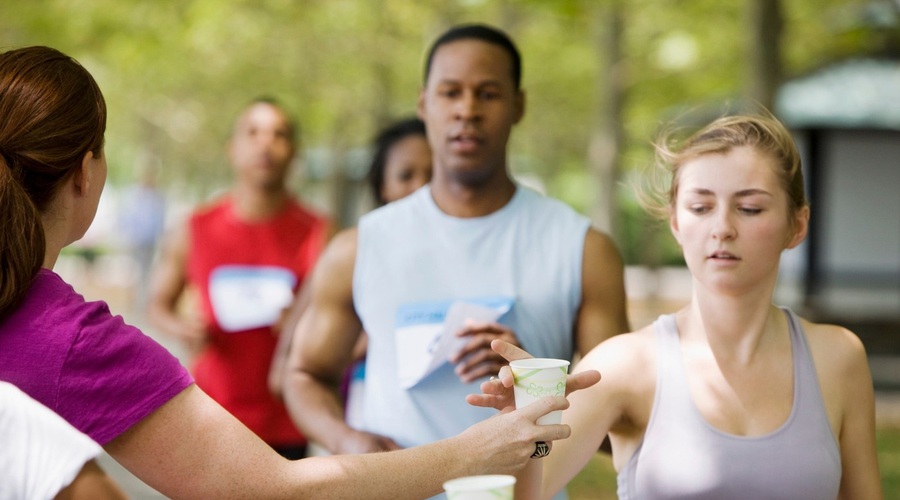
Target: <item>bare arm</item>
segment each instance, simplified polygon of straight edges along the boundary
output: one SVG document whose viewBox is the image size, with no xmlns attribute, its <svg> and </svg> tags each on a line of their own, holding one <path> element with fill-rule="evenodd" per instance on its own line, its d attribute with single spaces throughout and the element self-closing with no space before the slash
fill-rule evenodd
<svg viewBox="0 0 900 500">
<path fill-rule="evenodd" d="M 178 313 L 178 304 L 187 284 L 187 275 L 186 266 L 189 247 L 189 233 L 187 227 L 183 226 L 169 235 L 163 245 L 159 261 L 154 269 L 151 279 L 147 315 L 151 324 L 164 334 L 181 341 L 190 349 L 195 350 L 201 346 L 206 336 L 205 330 L 201 320 L 197 317 L 183 318 Z"/>
<path fill-rule="evenodd" d="M 309 286 L 309 303 L 294 332 L 288 363 L 284 398 L 292 418 L 304 434 L 333 453 L 359 453 L 397 449 L 398 445 L 389 439 L 352 429 L 345 423 L 342 404 L 338 394 L 338 385 L 343 374 L 352 361 L 353 348 L 360 334 L 361 324 L 353 306 L 352 291 L 353 270 L 356 254 L 356 229 L 349 229 L 337 235 L 322 255 L 313 272 Z"/>
<path fill-rule="evenodd" d="M 615 335 L 630 331 L 626 309 L 626 299 L 624 283 L 624 269 L 621 257 L 615 245 L 608 236 L 594 229 L 590 229 L 585 237 L 582 270 L 582 302 L 577 314 L 575 329 L 575 343 L 577 353 L 583 356 L 601 342 Z"/>
<path fill-rule="evenodd" d="M 647 353 L 652 353 L 652 335 L 648 334 L 649 328 L 640 332 L 610 339 L 584 357 L 568 378 L 566 389 L 571 407 L 563 413 L 563 422 L 570 426 L 577 438 L 555 443 L 549 456 L 541 460 L 539 464 L 530 464 L 519 474 L 515 494 L 517 499 L 549 498 L 562 489 L 588 462 L 608 432 L 616 434 L 617 469 L 620 462 L 627 461 L 643 434 L 655 387 L 655 371 L 635 368 L 650 366 L 655 362 Z M 500 371 L 500 379 L 482 384 L 483 395 L 469 397 L 470 403 L 486 406 L 502 407 L 513 402 L 513 378 L 508 366 Z M 491 346 L 506 359 L 511 360 L 531 357 L 528 353 L 509 344 L 497 341 Z M 591 382 L 598 370 L 604 378 L 597 384 Z M 570 389 L 578 391 L 569 393 Z"/>
<path fill-rule="evenodd" d="M 59 492 L 55 498 L 57 500 L 123 500 L 127 498 L 125 494 L 119 487 L 99 466 L 95 460 L 89 460 L 73 481 Z"/>
<path fill-rule="evenodd" d="M 287 362 L 290 352 L 294 332 L 302 315 L 309 303 L 310 288 L 307 281 L 301 287 L 289 308 L 284 312 L 282 321 L 273 329 L 278 332 L 278 339 L 269 370 L 267 382 L 270 393 L 277 399 L 283 399 L 284 395 L 285 379 L 287 375 Z"/>
<path fill-rule="evenodd" d="M 278 336 L 278 340 L 270 367 L 267 382 L 270 393 L 277 399 L 283 399 L 285 380 L 287 373 L 287 362 L 293 338 L 293 334 L 302 315 L 309 303 L 310 288 L 309 279 L 305 278 L 297 291 L 293 301 L 283 312 L 281 317 L 277 324 L 273 326 L 273 330 Z M 317 259 L 322 252 L 326 244 L 335 234 L 335 226 L 329 222 L 322 224 L 311 238 L 310 247 L 310 253 Z"/>
<path fill-rule="evenodd" d="M 828 363 L 827 371 L 832 372 L 831 385 L 836 386 L 842 404 L 842 415 L 839 436 L 842 470 L 839 498 L 846 499 L 866 498 L 871 499 L 883 498 L 876 448 L 874 398 L 872 379 L 863 345 L 857 336 L 842 328 L 827 326 L 840 340 L 839 347 L 831 343 L 830 355 L 838 358 Z M 834 393 L 827 386 L 823 391 L 827 396 Z"/>
<path fill-rule="evenodd" d="M 472 426 L 458 436 L 427 445 L 389 453 L 316 457 L 293 462 L 282 458 L 199 389 L 192 385 L 106 446 L 107 451 L 125 467 L 152 487 L 171 498 L 425 498 L 440 492 L 443 481 L 462 476 L 488 473 L 511 474 L 525 466 L 537 440 L 550 441 L 569 437 L 569 428 L 563 425 L 538 426 L 533 421 L 550 411 L 568 407 L 563 397 L 547 398 L 519 411 L 505 413 Z"/>
</svg>

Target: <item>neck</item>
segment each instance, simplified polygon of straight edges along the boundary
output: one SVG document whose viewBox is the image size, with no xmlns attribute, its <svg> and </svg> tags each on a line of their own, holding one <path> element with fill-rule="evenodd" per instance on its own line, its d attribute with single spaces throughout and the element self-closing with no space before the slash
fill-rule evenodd
<svg viewBox="0 0 900 500">
<path fill-rule="evenodd" d="M 703 288 L 695 280 L 691 304 L 679 313 L 679 328 L 689 340 L 705 340 L 718 358 L 733 363 L 747 364 L 751 362 L 762 346 L 766 345 L 767 341 L 776 337 L 781 330 L 778 309 L 772 305 L 772 290 L 734 295 L 715 294 Z"/>
<path fill-rule="evenodd" d="M 271 190 L 261 189 L 260 188 L 237 185 L 232 189 L 231 195 L 233 207 L 236 214 L 241 220 L 251 221 L 267 219 L 280 211 L 290 196 L 286 189 L 283 187 Z"/>
<path fill-rule="evenodd" d="M 448 176 L 436 173 L 430 184 L 431 194 L 435 203 L 442 212 L 454 217 L 467 218 L 486 216 L 500 209 L 510 201 L 515 193 L 516 187 L 515 183 L 508 177 L 504 171 L 502 175 L 494 176 L 486 182 L 477 184 L 468 184 L 452 179 Z"/>
<path fill-rule="evenodd" d="M 72 231 L 71 222 L 71 218 L 58 216 L 61 213 L 71 213 L 72 207 L 57 201 L 42 215 L 41 220 L 44 232 L 45 243 L 44 256 L 42 267 L 48 269 L 53 269 L 63 248 L 72 242 L 70 234 Z"/>
</svg>

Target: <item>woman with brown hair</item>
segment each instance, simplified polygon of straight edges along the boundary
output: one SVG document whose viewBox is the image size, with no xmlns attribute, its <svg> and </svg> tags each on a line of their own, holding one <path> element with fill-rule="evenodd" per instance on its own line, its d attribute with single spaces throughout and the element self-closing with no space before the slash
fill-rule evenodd
<svg viewBox="0 0 900 500">
<path fill-rule="evenodd" d="M 189 373 L 159 345 L 109 312 L 104 302 L 87 302 L 52 270 L 62 248 L 83 236 L 93 219 L 108 172 L 103 146 L 107 112 L 102 94 L 90 74 L 72 58 L 48 47 L 29 47 L 0 53 L 0 216 L 3 220 L 0 237 L 0 380 L 11 382 L 102 445 L 121 465 L 167 496 L 180 498 L 273 497 L 425 497 L 438 493 L 444 480 L 472 474 L 514 472 L 528 463 L 536 442 L 564 438 L 570 433 L 567 426 L 537 426 L 534 421 L 543 414 L 568 406 L 565 398 L 555 398 L 481 422 L 455 437 L 426 446 L 372 455 L 321 457 L 292 462 L 281 457 L 194 385 Z M 574 387 L 594 384 L 597 374 L 572 380 Z"/>
</svg>

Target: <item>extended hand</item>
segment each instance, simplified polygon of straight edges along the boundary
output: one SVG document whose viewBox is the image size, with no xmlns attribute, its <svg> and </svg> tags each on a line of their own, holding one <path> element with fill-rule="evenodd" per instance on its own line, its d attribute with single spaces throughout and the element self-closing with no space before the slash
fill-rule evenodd
<svg viewBox="0 0 900 500">
<path fill-rule="evenodd" d="M 554 440 L 565 439 L 571 435 L 571 428 L 564 424 L 537 425 L 536 420 L 552 411 L 568 408 L 568 401 L 560 396 L 548 396 L 516 411 L 506 411 L 472 426 L 458 437 L 466 443 L 467 449 L 474 463 L 481 464 L 478 468 L 484 473 L 501 474 L 510 474 L 518 472 L 531 461 L 539 442 L 551 445 Z"/>
<path fill-rule="evenodd" d="M 514 382 L 513 376 L 509 366 L 505 365 L 499 370 L 499 376 L 481 384 L 482 394 L 466 396 L 466 401 L 473 406 L 488 407 L 503 410 L 515 407 L 513 386 Z M 595 370 L 587 370 L 582 372 L 568 375 L 566 385 L 566 396 L 572 392 L 592 386 L 600 381 L 600 373 Z M 502 340 L 491 341 L 491 349 L 508 361 L 531 358 L 530 354 L 516 346 Z"/>
<path fill-rule="evenodd" d="M 468 324 L 464 329 L 456 334 L 460 337 L 467 337 L 468 341 L 462 349 L 450 358 L 450 362 L 456 365 L 455 372 L 464 383 L 468 383 L 488 375 L 495 375 L 507 361 L 499 354 L 490 348 L 493 340 L 502 340 L 513 346 L 519 346 L 515 333 L 509 328 L 497 323 Z"/>
</svg>

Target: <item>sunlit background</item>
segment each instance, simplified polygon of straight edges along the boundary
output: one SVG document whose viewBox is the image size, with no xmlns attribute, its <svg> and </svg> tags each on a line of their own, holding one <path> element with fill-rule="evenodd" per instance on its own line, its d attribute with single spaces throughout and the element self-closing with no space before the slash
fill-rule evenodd
<svg viewBox="0 0 900 500">
<path fill-rule="evenodd" d="M 120 216 L 127 208 L 129 187 L 149 171 L 165 196 L 167 228 L 179 223 L 192 207 L 227 187 L 231 176 L 223 151 L 232 121 L 245 103 L 261 95 L 279 99 L 301 124 L 302 146 L 292 184 L 300 197 L 346 227 L 372 206 L 363 181 L 373 134 L 384 123 L 414 113 L 426 47 L 450 24 L 485 21 L 504 28 L 516 41 L 523 55 L 523 86 L 527 93 L 527 115 L 512 135 L 510 168 L 518 180 L 567 202 L 614 236 L 627 262 L 632 327 L 686 301 L 691 288 L 677 249 L 664 227 L 652 221 L 636 203 L 633 187 L 652 161 L 650 144 L 663 125 L 675 123 L 688 129 L 728 111 L 767 106 L 793 129 L 804 158 L 814 223 L 809 241 L 785 257 L 778 299 L 812 317 L 846 324 L 857 330 L 869 349 L 877 387 L 889 398 L 900 386 L 900 281 L 900 0 L 452 0 L 436 1 L 386 0 L 0 0 L 0 49 L 39 44 L 52 46 L 75 57 L 93 73 L 106 97 L 109 111 L 107 138 L 110 178 L 94 228 L 60 263 L 60 271 L 139 325 L 143 321 L 134 304 L 146 282 L 122 242 Z M 900 470 L 899 451 L 885 458 Z"/>
</svg>

